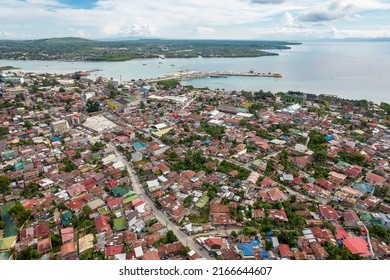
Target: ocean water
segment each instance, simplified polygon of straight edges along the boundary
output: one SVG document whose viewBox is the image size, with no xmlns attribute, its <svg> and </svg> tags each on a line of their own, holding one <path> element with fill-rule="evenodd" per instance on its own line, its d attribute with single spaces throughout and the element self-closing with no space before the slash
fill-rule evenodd
<svg viewBox="0 0 390 280">
<path fill-rule="evenodd" d="M 191 84 L 197 87 L 208 87 L 214 89 L 239 90 L 262 90 L 274 92 L 293 90 L 297 90 L 309 93 L 322 94 L 326 93 L 335 94 L 341 97 L 351 99 L 365 99 L 379 103 L 383 101 L 390 103 L 390 42 L 331 42 L 305 42 L 301 45 L 294 45 L 291 50 L 285 50 L 279 51 L 279 56 L 274 56 L 251 58 L 203 58 L 177 59 L 142 59 L 120 62 L 71 62 L 49 61 L 26 61 L 0 60 L 0 66 L 11 65 L 27 72 L 42 72 L 62 74 L 86 70 L 99 69 L 103 71 L 93 72 L 92 77 L 101 76 L 129 81 L 135 79 L 158 78 L 168 73 L 186 70 L 201 71 L 235 71 L 276 72 L 282 74 L 284 78 L 248 77 L 209 78 L 181 82 L 187 85 Z"/>
</svg>

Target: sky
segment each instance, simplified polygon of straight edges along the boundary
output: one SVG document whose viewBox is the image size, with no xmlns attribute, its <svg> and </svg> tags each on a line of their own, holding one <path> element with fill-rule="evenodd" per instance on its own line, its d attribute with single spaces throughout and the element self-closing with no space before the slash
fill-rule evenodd
<svg viewBox="0 0 390 280">
<path fill-rule="evenodd" d="M 390 37 L 390 0 L 277 0 L 86 0 L 0 0 L 0 39 L 31 39 L 73 36 L 94 39 L 137 37 L 167 38 L 176 39 L 214 39 L 287 40 Z"/>
</svg>

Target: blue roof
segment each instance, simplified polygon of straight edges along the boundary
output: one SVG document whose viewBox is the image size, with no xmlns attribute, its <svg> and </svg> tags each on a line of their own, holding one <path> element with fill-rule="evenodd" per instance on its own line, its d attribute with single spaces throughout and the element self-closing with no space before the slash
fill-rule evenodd
<svg viewBox="0 0 390 280">
<path fill-rule="evenodd" d="M 335 139 L 331 136 L 329 135 L 328 135 L 326 136 L 325 137 L 325 138 L 327 142 Z"/>
<path fill-rule="evenodd" d="M 248 243 L 243 244 L 239 243 L 238 242 L 237 247 L 238 249 L 242 251 L 244 256 L 253 256 L 254 254 L 254 250 L 252 244 Z"/>
<path fill-rule="evenodd" d="M 137 141 L 139 142 L 137 142 L 133 145 L 135 149 L 142 149 L 147 147 L 143 144 L 144 143 Z"/>
<path fill-rule="evenodd" d="M 252 240 L 251 243 L 253 247 L 259 247 L 260 246 L 260 242 L 257 240 Z"/>
<path fill-rule="evenodd" d="M 360 184 L 356 184 L 352 186 L 352 188 L 357 190 L 366 192 L 367 193 L 371 193 L 376 189 L 372 186 L 364 183 L 358 183 Z"/>
<path fill-rule="evenodd" d="M 211 140 L 209 139 L 206 140 L 201 143 L 204 145 L 209 145 L 211 142 Z"/>
<path fill-rule="evenodd" d="M 269 256 L 268 252 L 266 251 L 260 251 L 261 257 L 263 259 L 267 259 Z"/>
<path fill-rule="evenodd" d="M 60 137 L 53 137 L 52 136 L 51 141 L 54 142 L 62 141 L 62 138 Z"/>
</svg>

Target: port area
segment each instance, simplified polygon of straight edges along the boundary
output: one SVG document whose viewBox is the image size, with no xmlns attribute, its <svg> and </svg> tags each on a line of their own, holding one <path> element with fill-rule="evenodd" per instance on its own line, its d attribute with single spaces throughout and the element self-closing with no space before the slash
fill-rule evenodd
<svg viewBox="0 0 390 280">
<path fill-rule="evenodd" d="M 269 72 L 265 73 L 251 71 L 247 72 L 242 72 L 220 71 L 200 72 L 192 71 L 178 71 L 180 72 L 169 73 L 161 77 L 147 80 L 150 82 L 156 82 L 160 81 L 173 79 L 180 80 L 189 80 L 205 78 L 226 78 L 230 76 L 256 77 L 282 78 L 282 75 L 279 73 L 273 73 Z"/>
</svg>

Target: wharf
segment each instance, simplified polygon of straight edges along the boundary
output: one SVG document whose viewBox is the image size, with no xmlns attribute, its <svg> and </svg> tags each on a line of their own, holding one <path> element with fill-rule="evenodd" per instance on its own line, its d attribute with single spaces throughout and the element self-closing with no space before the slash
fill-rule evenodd
<svg viewBox="0 0 390 280">
<path fill-rule="evenodd" d="M 270 73 L 272 72 L 264 73 L 256 72 L 252 71 L 246 72 L 219 71 L 202 72 L 188 71 L 180 71 L 178 72 L 170 73 L 165 75 L 164 77 L 160 77 L 155 79 L 150 79 L 146 81 L 151 82 L 155 82 L 173 79 L 178 80 L 189 80 L 205 78 L 225 78 L 229 76 L 255 77 L 263 77 L 278 78 L 282 78 L 282 75 L 279 73 Z"/>
</svg>

